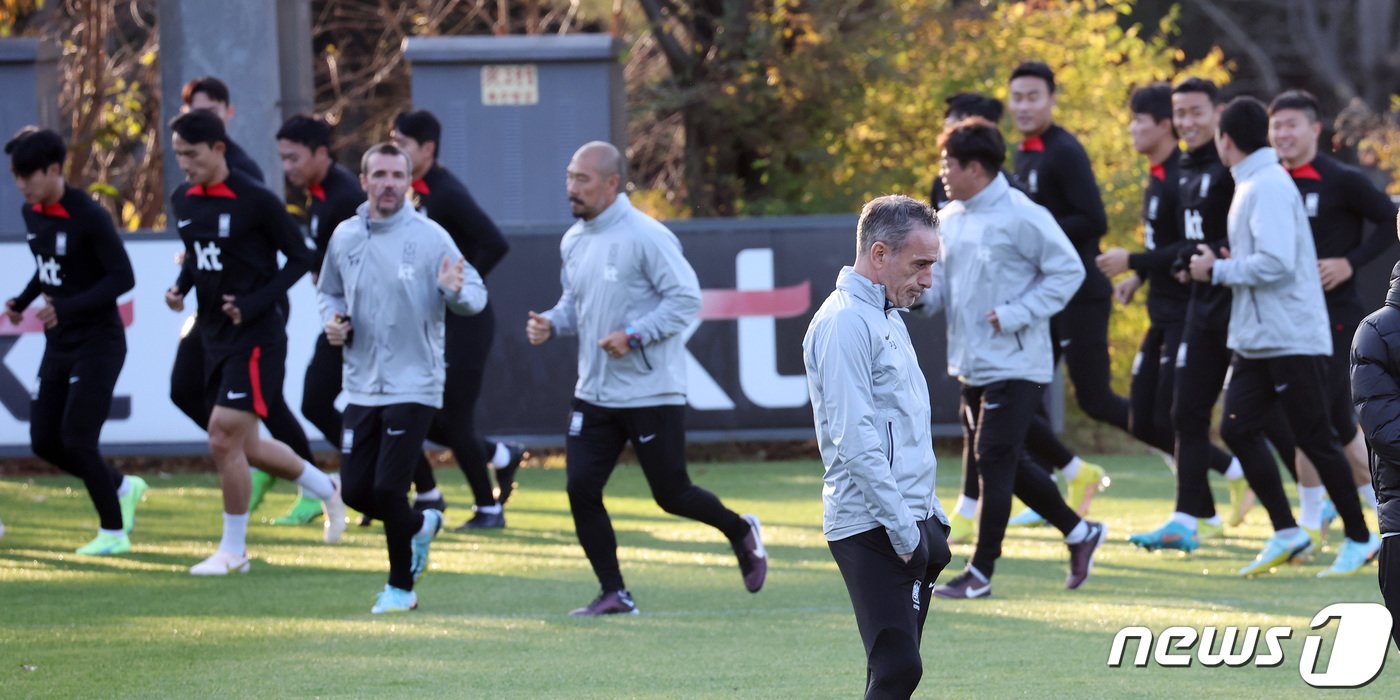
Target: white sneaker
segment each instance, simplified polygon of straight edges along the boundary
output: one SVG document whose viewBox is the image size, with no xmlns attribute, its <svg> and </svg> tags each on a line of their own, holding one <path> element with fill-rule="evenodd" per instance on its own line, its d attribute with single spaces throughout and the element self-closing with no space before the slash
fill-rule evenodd
<svg viewBox="0 0 1400 700">
<path fill-rule="evenodd" d="M 250 569 L 250 559 L 246 554 L 236 555 L 219 550 L 205 560 L 191 567 L 190 574 L 197 576 L 223 576 L 233 573 L 247 573 Z"/>
<path fill-rule="evenodd" d="M 346 507 L 341 494 L 341 483 L 338 475 L 334 474 L 328 476 L 335 486 L 335 491 L 333 495 L 322 502 L 324 516 L 324 543 L 333 544 L 339 541 L 347 528 L 347 516 Z"/>
</svg>

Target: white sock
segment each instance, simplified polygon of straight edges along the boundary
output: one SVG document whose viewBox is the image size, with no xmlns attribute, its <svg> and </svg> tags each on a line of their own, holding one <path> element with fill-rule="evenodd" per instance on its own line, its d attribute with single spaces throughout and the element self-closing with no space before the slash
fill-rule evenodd
<svg viewBox="0 0 1400 700">
<path fill-rule="evenodd" d="M 1198 530 L 1198 518 L 1181 512 L 1174 512 L 1169 520 L 1182 525 L 1194 531 Z"/>
<path fill-rule="evenodd" d="M 985 584 L 989 581 L 988 577 L 975 567 L 969 563 L 967 570 L 975 576 L 980 582 Z"/>
<path fill-rule="evenodd" d="M 1322 486 L 1310 487 L 1298 485 L 1300 508 L 1298 522 L 1301 527 L 1315 530 L 1321 528 L 1321 516 L 1323 508 L 1323 503 L 1326 496 L 1326 489 Z"/>
<path fill-rule="evenodd" d="M 957 502 L 956 509 L 956 513 L 961 516 L 968 519 L 975 519 L 979 502 L 977 499 L 971 499 L 964 495 L 960 495 Z"/>
<path fill-rule="evenodd" d="M 240 556 L 244 555 L 246 551 L 246 536 L 249 519 L 249 514 L 236 515 L 223 513 L 224 524 L 222 537 L 219 547 L 220 551 Z"/>
<path fill-rule="evenodd" d="M 1232 457 L 1231 461 L 1224 475 L 1227 480 L 1231 481 L 1243 478 L 1244 474 L 1241 464 L 1237 457 Z"/>
<path fill-rule="evenodd" d="M 132 488 L 131 481 L 123 475 L 122 480 L 116 490 L 116 493 L 119 498 L 127 496 L 130 492 Z"/>
<path fill-rule="evenodd" d="M 1206 519 L 1206 522 L 1214 526 L 1221 526 L 1223 523 L 1220 515 L 1217 514 Z"/>
<path fill-rule="evenodd" d="M 1287 539 L 1288 538 L 1296 537 L 1300 530 L 1297 526 L 1290 528 L 1275 531 L 1275 536 Z"/>
<path fill-rule="evenodd" d="M 303 489 L 303 493 L 309 493 L 312 498 L 324 500 L 332 496 L 335 491 L 335 485 L 327 475 L 314 465 L 305 461 L 303 474 L 295 481 Z"/>
<path fill-rule="evenodd" d="M 1087 537 L 1089 533 L 1089 528 L 1086 521 L 1081 519 L 1077 525 L 1066 535 L 1064 541 L 1068 544 L 1077 544 L 1083 542 Z"/>
<path fill-rule="evenodd" d="M 1357 492 L 1362 504 L 1374 511 L 1378 508 L 1377 499 L 1373 485 L 1368 483 L 1357 488 Z"/>
<path fill-rule="evenodd" d="M 115 530 L 99 529 L 99 533 L 103 535 L 113 536 L 114 537 L 124 535 L 125 531 L 121 529 Z"/>
<path fill-rule="evenodd" d="M 439 500 L 443 497 L 439 488 L 435 487 L 431 491 L 416 494 L 415 501 L 430 501 Z"/>
<path fill-rule="evenodd" d="M 1072 481 L 1077 475 L 1082 464 L 1082 460 L 1076 456 L 1071 459 L 1070 461 L 1061 471 L 1066 481 Z"/>
<path fill-rule="evenodd" d="M 488 506 L 476 506 L 475 508 L 476 512 L 488 514 L 498 514 L 502 512 L 502 506 L 498 504 Z"/>
<path fill-rule="evenodd" d="M 510 462 L 510 452 L 505 443 L 497 442 L 496 449 L 494 454 L 490 461 L 493 466 L 498 469 L 508 466 Z"/>
</svg>

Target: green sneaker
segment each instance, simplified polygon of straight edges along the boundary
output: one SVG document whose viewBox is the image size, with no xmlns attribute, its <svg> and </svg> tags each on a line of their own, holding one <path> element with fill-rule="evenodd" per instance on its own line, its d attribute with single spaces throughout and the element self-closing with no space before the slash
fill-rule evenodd
<svg viewBox="0 0 1400 700">
<path fill-rule="evenodd" d="M 273 525 L 304 525 L 313 523 L 322 516 L 322 504 L 320 500 L 303 495 L 299 495 L 296 501 L 292 506 L 288 513 L 273 520 Z"/>
<path fill-rule="evenodd" d="M 102 556 L 127 553 L 131 551 L 131 544 L 128 536 L 124 533 L 115 535 L 100 532 L 91 542 L 76 550 L 77 554 Z"/>
<path fill-rule="evenodd" d="M 256 511 L 262 503 L 275 482 L 276 478 L 269 474 L 257 468 L 250 468 L 252 486 L 249 505 L 249 513 Z"/>
<path fill-rule="evenodd" d="M 1197 527 L 1197 535 L 1199 540 L 1202 541 L 1223 537 L 1225 533 L 1225 527 L 1223 523 L 1218 524 L 1214 524 L 1204 520 L 1199 520 Z"/>
<path fill-rule="evenodd" d="M 1238 574 L 1246 577 L 1268 572 L 1275 567 L 1297 558 L 1310 555 L 1313 548 L 1311 536 L 1300 528 L 1292 537 L 1286 537 L 1276 534 L 1269 538 L 1258 556 L 1249 564 L 1239 570 Z"/>
<path fill-rule="evenodd" d="M 1228 521 L 1229 527 L 1238 527 L 1244 522 L 1247 515 L 1255 504 L 1255 496 L 1246 479 L 1240 478 L 1226 482 L 1230 499 L 1230 515 Z"/>
<path fill-rule="evenodd" d="M 124 531 L 128 533 L 133 532 L 136 518 L 136 510 L 148 488 L 147 482 L 139 476 L 128 476 L 123 477 L 129 482 L 130 488 L 127 495 L 119 498 Z"/>
<path fill-rule="evenodd" d="M 976 522 L 969 518 L 968 519 L 955 511 L 950 520 L 950 531 L 947 540 L 949 544 L 966 544 L 973 543 L 976 538 Z"/>
</svg>

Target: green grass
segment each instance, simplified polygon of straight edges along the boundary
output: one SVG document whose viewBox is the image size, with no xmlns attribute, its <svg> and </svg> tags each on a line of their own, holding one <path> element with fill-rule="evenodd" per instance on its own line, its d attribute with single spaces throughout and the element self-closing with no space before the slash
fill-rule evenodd
<svg viewBox="0 0 1400 700">
<path fill-rule="evenodd" d="M 0 697 L 412 697 L 609 698 L 646 697 L 847 698 L 860 696 L 864 679 L 862 650 L 846 593 L 822 537 L 819 463 L 692 464 L 692 476 L 738 511 L 762 517 L 772 563 L 768 586 L 758 596 L 745 593 L 732 557 L 718 532 L 662 513 L 651 500 L 639 470 L 629 465 L 615 473 L 608 494 L 625 575 L 643 613 L 637 617 L 576 621 L 564 613 L 594 596 L 597 586 L 574 537 L 560 470 L 525 470 L 509 511 L 509 529 L 483 534 L 444 534 L 434 545 L 431 572 L 419 586 L 420 610 L 377 619 L 367 613 L 387 571 L 381 530 L 355 527 L 337 547 L 319 544 L 319 528 L 254 525 L 250 530 L 251 574 L 227 579 L 195 579 L 185 569 L 212 551 L 220 531 L 218 487 L 212 474 L 157 478 L 140 513 L 133 554 L 113 559 L 70 554 L 96 531 L 96 517 L 78 481 L 61 477 L 0 480 L 0 515 L 8 529 L 0 547 Z M 1171 508 L 1171 476 L 1156 457 L 1104 457 L 1114 483 L 1093 509 L 1110 526 L 1110 541 L 1083 590 L 1064 591 L 1065 549 L 1051 529 L 1011 531 L 990 600 L 935 603 L 925 633 L 922 697 L 1270 697 L 1293 697 L 1312 692 L 1299 678 L 1298 663 L 1310 616 L 1334 601 L 1380 602 L 1374 568 L 1349 579 L 1315 579 L 1320 564 L 1287 568 L 1258 580 L 1240 580 L 1229 573 L 1253 557 L 1266 533 L 1262 511 L 1241 529 L 1189 556 L 1139 553 L 1124 542 L 1127 533 L 1157 526 Z M 1125 626 L 1289 625 L 1297 629 L 1278 668 L 1107 668 L 1106 659 L 1116 631 Z M 944 458 L 939 481 L 945 507 L 954 504 L 959 464 Z M 254 518 L 271 518 L 290 506 L 292 489 L 282 484 Z M 1395 663 L 1363 693 L 1394 696 L 1400 675 Z M 461 477 L 442 469 L 449 503 L 468 503 Z M 953 569 L 959 569 L 971 548 L 955 547 Z M 452 508 L 449 523 L 459 522 L 465 510 Z"/>
</svg>

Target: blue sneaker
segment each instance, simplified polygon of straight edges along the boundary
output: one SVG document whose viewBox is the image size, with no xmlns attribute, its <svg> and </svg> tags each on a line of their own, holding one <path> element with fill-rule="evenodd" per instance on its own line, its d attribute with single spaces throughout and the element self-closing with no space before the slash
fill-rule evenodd
<svg viewBox="0 0 1400 700">
<path fill-rule="evenodd" d="M 1165 525 L 1153 531 L 1134 534 L 1128 538 L 1131 543 L 1141 548 L 1151 551 L 1166 549 L 1175 549 L 1190 553 L 1199 547 L 1199 539 L 1197 531 L 1175 521 L 1168 521 Z"/>
<path fill-rule="evenodd" d="M 1382 539 L 1375 533 L 1370 533 L 1368 542 L 1363 543 L 1357 542 L 1349 539 L 1345 539 L 1332 566 L 1319 573 L 1318 577 L 1345 576 L 1355 574 L 1377 557 L 1381 549 Z"/>
<path fill-rule="evenodd" d="M 416 609 L 417 605 L 416 592 L 408 591 L 386 584 L 384 591 L 377 595 L 376 602 L 371 610 L 371 614 L 381 614 L 395 612 L 406 612 Z"/>
<path fill-rule="evenodd" d="M 432 541 L 441 529 L 444 515 L 439 510 L 429 509 L 422 512 L 426 531 L 421 531 L 412 538 L 411 545 L 412 549 L 411 572 L 415 581 L 421 579 L 428 567 L 429 549 Z"/>
<path fill-rule="evenodd" d="M 1047 521 L 1040 515 L 1030 508 L 1026 508 L 1020 513 L 1009 519 L 1007 526 L 1010 528 L 1017 527 L 1037 527 L 1047 525 Z"/>
<path fill-rule="evenodd" d="M 1267 572 L 1274 567 L 1310 553 L 1313 547 L 1311 535 L 1299 527 L 1292 537 L 1283 537 L 1277 533 L 1269 538 L 1258 556 L 1249 564 L 1237 571 L 1242 576 L 1250 576 Z"/>
</svg>

